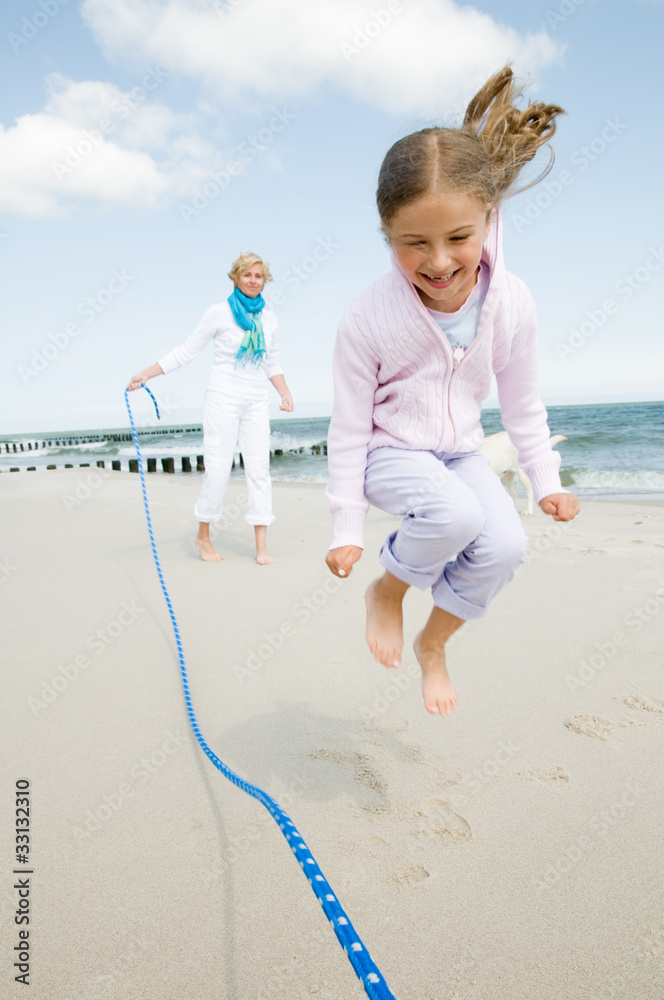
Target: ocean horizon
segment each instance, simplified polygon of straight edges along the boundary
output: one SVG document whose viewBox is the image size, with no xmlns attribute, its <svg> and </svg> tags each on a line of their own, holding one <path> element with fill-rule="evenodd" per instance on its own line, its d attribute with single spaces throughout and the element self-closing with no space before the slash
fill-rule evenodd
<svg viewBox="0 0 664 1000">
<path fill-rule="evenodd" d="M 548 407 L 550 434 L 563 434 L 568 439 L 557 446 L 562 455 L 561 474 L 563 485 L 585 497 L 624 499 L 664 499 L 664 401 L 579 404 Z M 13 469 L 46 471 L 47 465 L 80 467 L 104 462 L 109 469 L 111 461 L 120 461 L 124 471 L 135 453 L 128 426 L 115 428 L 89 428 L 85 430 L 33 432 L 0 436 L 0 473 Z M 325 453 L 330 416 L 306 418 L 295 417 L 271 420 L 271 474 L 274 481 L 323 483 L 327 481 L 327 459 Z M 138 427 L 143 458 L 174 457 L 176 474 L 198 475 L 178 472 L 181 457 L 195 458 L 204 453 L 201 423 L 168 425 L 149 418 Z M 483 409 L 481 419 L 486 436 L 503 429 L 500 409 Z M 233 477 L 241 477 L 243 473 L 239 465 L 233 472 Z"/>
</svg>

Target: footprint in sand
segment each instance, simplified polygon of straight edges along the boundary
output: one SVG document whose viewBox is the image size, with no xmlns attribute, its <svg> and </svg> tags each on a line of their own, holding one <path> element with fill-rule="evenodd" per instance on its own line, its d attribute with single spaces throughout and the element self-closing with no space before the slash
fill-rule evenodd
<svg viewBox="0 0 664 1000">
<path fill-rule="evenodd" d="M 416 825 L 415 834 L 420 837 L 434 837 L 451 842 L 459 843 L 472 838 L 472 830 L 467 820 L 454 811 L 447 801 L 436 798 L 429 798 L 422 803 L 422 809 L 415 812 Z"/>
<path fill-rule="evenodd" d="M 532 769 L 516 772 L 517 777 L 527 780 L 550 781 L 559 781 L 570 782 L 570 777 L 560 765 L 547 771 L 536 769 Z"/>
<path fill-rule="evenodd" d="M 351 751 L 345 752 L 327 749 L 320 749 L 310 752 L 309 756 L 315 760 L 324 760 L 332 762 L 353 770 L 355 781 L 366 788 L 370 789 L 378 795 L 379 802 L 372 801 L 363 804 L 363 808 L 373 811 L 381 811 L 386 808 L 387 798 L 387 789 L 385 783 L 373 767 L 373 759 L 366 754 Z"/>
<path fill-rule="evenodd" d="M 430 877 L 430 873 L 422 866 L 416 865 L 409 868 L 403 872 L 399 873 L 395 873 L 391 875 L 391 879 L 401 886 L 408 886 L 418 884 L 426 880 Z"/>
<path fill-rule="evenodd" d="M 637 695 L 624 698 L 624 703 L 630 708 L 655 713 L 664 716 L 664 703 L 656 699 Z"/>
<path fill-rule="evenodd" d="M 631 718 L 622 723 L 623 726 L 636 725 L 644 725 L 648 722 L 657 720 L 664 721 L 664 703 L 656 699 L 640 695 L 633 695 L 623 699 L 625 705 L 632 710 L 640 712 L 650 713 L 650 717 L 642 717 L 636 720 Z"/>
<path fill-rule="evenodd" d="M 610 721 L 594 715 L 583 715 L 576 715 L 565 721 L 565 725 L 571 730 L 579 734 L 607 741 L 612 737 L 612 724 Z"/>
</svg>

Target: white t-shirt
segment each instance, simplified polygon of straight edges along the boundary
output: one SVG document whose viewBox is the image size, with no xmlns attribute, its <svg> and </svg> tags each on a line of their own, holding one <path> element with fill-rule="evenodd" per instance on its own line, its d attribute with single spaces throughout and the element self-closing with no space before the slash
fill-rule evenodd
<svg viewBox="0 0 664 1000">
<path fill-rule="evenodd" d="M 209 307 L 195 329 L 181 346 L 175 348 L 157 362 L 166 374 L 193 361 L 212 338 L 214 345 L 214 363 L 207 386 L 208 389 L 246 398 L 258 399 L 267 395 L 267 382 L 275 374 L 283 374 L 280 364 L 277 336 L 278 325 L 276 315 L 266 307 L 262 310 L 261 317 L 265 339 L 266 353 L 259 365 L 253 365 L 249 359 L 245 365 L 235 365 L 236 356 L 244 338 L 246 331 L 236 324 L 229 303 L 225 301 Z"/>
<path fill-rule="evenodd" d="M 489 286 L 490 275 L 488 266 L 483 260 L 480 265 L 480 272 L 475 285 L 465 303 L 456 311 L 451 313 L 443 312 L 428 308 L 428 312 L 440 327 L 448 340 L 454 353 L 455 359 L 459 360 L 476 337 L 478 328 L 481 309 Z"/>
</svg>

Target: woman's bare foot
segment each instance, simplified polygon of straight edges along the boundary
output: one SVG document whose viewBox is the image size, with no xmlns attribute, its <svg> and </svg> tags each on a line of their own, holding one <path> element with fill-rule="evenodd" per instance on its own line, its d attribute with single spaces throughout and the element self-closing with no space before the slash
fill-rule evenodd
<svg viewBox="0 0 664 1000">
<path fill-rule="evenodd" d="M 414 651 L 422 671 L 422 690 L 426 710 L 432 714 L 449 714 L 455 709 L 457 702 L 457 697 L 446 667 L 444 645 L 440 648 L 429 646 L 422 641 L 423 631 L 416 636 L 413 645 Z"/>
<path fill-rule="evenodd" d="M 256 562 L 260 565 L 266 565 L 274 563 L 274 559 L 267 554 L 266 545 L 266 539 L 267 525 L 255 525 L 256 555 Z"/>
<path fill-rule="evenodd" d="M 203 561 L 222 561 L 224 557 L 215 550 L 209 538 L 205 539 L 196 538 L 195 544 L 201 553 Z"/>
<path fill-rule="evenodd" d="M 209 523 L 205 522 L 199 522 L 199 528 L 195 543 L 201 554 L 203 561 L 219 561 L 223 560 L 223 556 L 216 552 L 211 542 L 209 534 Z"/>
<path fill-rule="evenodd" d="M 464 624 L 464 620 L 452 615 L 440 608 L 434 607 L 425 627 L 416 637 L 413 644 L 415 654 L 422 671 L 422 690 L 426 710 L 432 714 L 448 715 L 457 707 L 457 697 L 447 670 L 445 652 L 446 642 L 454 632 Z"/>
<path fill-rule="evenodd" d="M 367 644 L 375 659 L 387 667 L 399 667 L 401 663 L 401 656 L 403 645 L 403 623 L 402 602 L 409 585 L 405 583 L 386 571 L 384 575 L 371 583 L 367 589 L 365 599 L 367 612 L 366 631 Z"/>
</svg>

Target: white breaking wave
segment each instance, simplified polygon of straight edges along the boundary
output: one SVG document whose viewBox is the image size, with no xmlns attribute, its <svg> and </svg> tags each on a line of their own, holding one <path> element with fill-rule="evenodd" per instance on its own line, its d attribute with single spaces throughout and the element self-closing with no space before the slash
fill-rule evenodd
<svg viewBox="0 0 664 1000">
<path fill-rule="evenodd" d="M 638 490 L 664 492 L 664 473 L 651 470 L 628 471 L 624 470 L 600 470 L 576 469 L 571 471 L 574 487 L 593 489 L 613 489 L 617 491 Z"/>
<path fill-rule="evenodd" d="M 107 449 L 114 447 L 114 442 L 103 441 L 74 444 L 70 445 L 63 442 L 60 446 L 53 445 L 30 450 L 27 449 L 27 442 L 24 442 L 24 452 L 17 451 L 16 455 L 26 456 L 55 455 L 60 455 L 66 452 L 77 452 L 83 454 L 87 453 L 94 455 Z M 64 440 L 61 438 L 51 438 L 51 440 Z"/>
<path fill-rule="evenodd" d="M 286 434 L 282 432 L 272 432 L 270 436 L 270 446 L 271 450 L 280 449 L 284 451 L 296 450 L 302 447 L 306 450 L 310 449 L 313 445 L 321 445 L 326 441 L 326 437 L 319 434 L 302 437 L 298 437 Z"/>
<path fill-rule="evenodd" d="M 309 483 L 320 484 L 324 484 L 328 482 L 327 477 L 316 475 L 312 475 L 290 476 L 275 474 L 271 471 L 271 478 L 273 482 L 284 482 L 301 483 L 305 484 Z"/>
<path fill-rule="evenodd" d="M 203 453 L 203 446 L 201 442 L 197 445 L 189 443 L 180 445 L 154 445 L 141 443 L 141 454 L 145 457 L 159 457 L 163 456 L 177 458 L 184 456 L 195 457 Z M 124 457 L 135 458 L 136 452 L 133 444 L 129 443 L 118 447 L 117 456 L 120 459 Z"/>
</svg>

